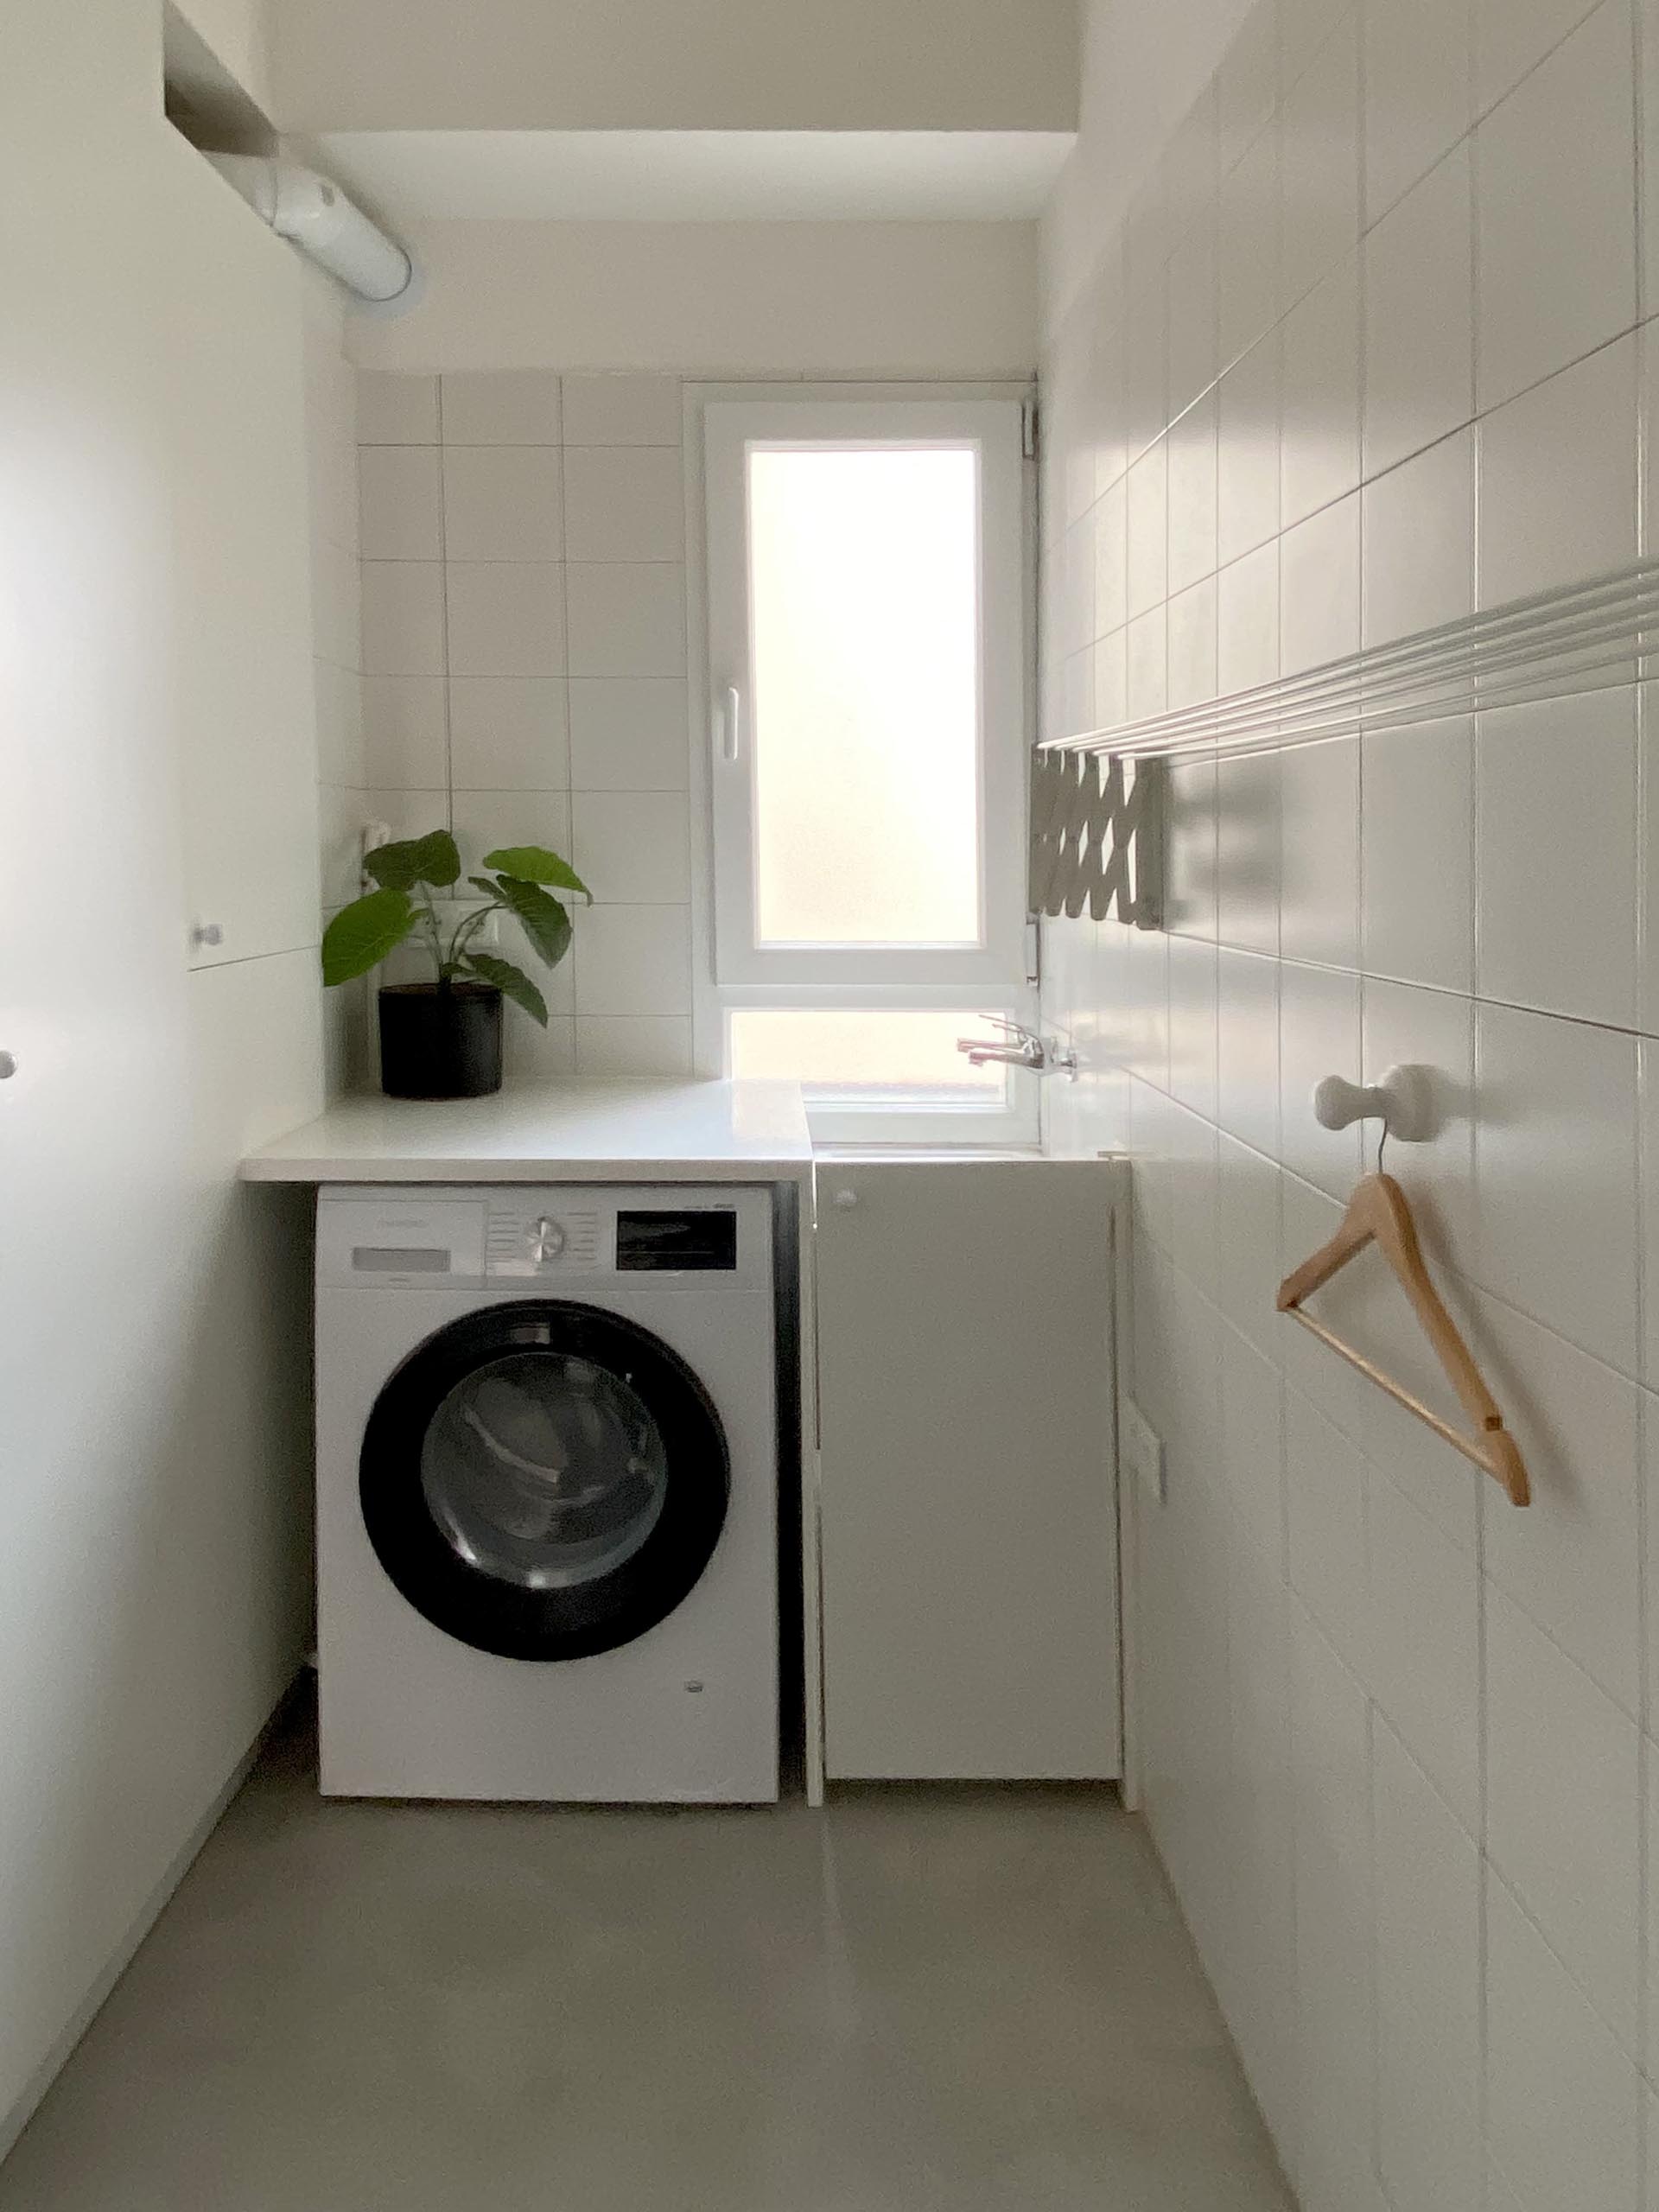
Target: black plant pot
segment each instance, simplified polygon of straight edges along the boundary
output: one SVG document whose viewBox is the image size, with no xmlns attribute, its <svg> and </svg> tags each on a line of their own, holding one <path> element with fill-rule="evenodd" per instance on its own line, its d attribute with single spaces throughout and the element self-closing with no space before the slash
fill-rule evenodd
<svg viewBox="0 0 1659 2212">
<path fill-rule="evenodd" d="M 378 992 L 382 1087 L 390 1096 L 420 1099 L 443 1099 L 485 1096 L 499 1090 L 502 1081 L 502 993 L 492 985 L 467 982 L 445 987 L 429 982 L 385 986 Z"/>
</svg>

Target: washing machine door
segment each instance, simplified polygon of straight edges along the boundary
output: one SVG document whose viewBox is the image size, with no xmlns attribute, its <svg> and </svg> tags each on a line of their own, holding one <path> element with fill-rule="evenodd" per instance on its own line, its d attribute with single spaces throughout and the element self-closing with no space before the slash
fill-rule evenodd
<svg viewBox="0 0 1659 2212">
<path fill-rule="evenodd" d="M 684 1600 L 711 1559 L 728 1510 L 730 1455 L 717 1414 L 694 1371 L 666 1344 L 624 1318 L 571 1302 L 519 1301 L 469 1315 L 437 1332 L 408 1358 L 382 1389 L 365 1432 L 359 1490 L 365 1529 L 383 1567 L 405 1599 L 446 1633 L 483 1650 L 524 1661 L 559 1661 L 604 1652 L 643 1636 Z"/>
</svg>

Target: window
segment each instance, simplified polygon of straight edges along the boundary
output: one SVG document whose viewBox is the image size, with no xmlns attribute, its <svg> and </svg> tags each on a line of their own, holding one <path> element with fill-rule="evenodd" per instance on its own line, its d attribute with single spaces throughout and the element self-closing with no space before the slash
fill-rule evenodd
<svg viewBox="0 0 1659 2212">
<path fill-rule="evenodd" d="M 955 1043 L 984 1014 L 1031 1019 L 1025 890 L 1028 667 L 1025 463 L 1017 400 L 795 397 L 710 400 L 704 410 L 713 880 L 709 989 L 731 1072 L 798 1076 L 822 1135 L 974 1141 L 1035 1134 L 1035 1078 L 968 1064 Z"/>
</svg>

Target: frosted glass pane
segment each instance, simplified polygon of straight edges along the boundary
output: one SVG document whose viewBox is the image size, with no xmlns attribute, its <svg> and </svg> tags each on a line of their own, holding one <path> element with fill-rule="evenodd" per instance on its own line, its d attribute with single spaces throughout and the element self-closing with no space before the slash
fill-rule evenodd
<svg viewBox="0 0 1659 2212">
<path fill-rule="evenodd" d="M 899 448 L 752 448 L 748 456 L 757 931 L 762 945 L 976 945 L 981 942 L 977 454 L 966 446 L 916 450 Z"/>
<path fill-rule="evenodd" d="M 1007 1097 L 1007 1070 L 995 1063 L 975 1069 L 956 1050 L 957 1037 L 978 1029 L 972 1014 L 908 1010 L 750 1010 L 734 1011 L 730 1017 L 730 1071 L 738 1077 L 775 1077 L 797 1080 L 813 1096 L 874 1102 L 925 1094 L 926 1103 L 1000 1106 Z"/>
</svg>

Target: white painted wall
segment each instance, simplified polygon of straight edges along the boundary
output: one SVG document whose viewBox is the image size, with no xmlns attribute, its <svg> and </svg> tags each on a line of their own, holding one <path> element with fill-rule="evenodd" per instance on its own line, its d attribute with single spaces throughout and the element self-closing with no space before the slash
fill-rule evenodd
<svg viewBox="0 0 1659 2212">
<path fill-rule="evenodd" d="M 0 1505 L 0 1671 L 7 1727 L 0 1803 L 0 2135 L 3 2143 L 195 1838 L 292 1674 L 307 1637 L 304 1243 L 287 1214 L 232 1180 L 244 1147 L 315 1112 L 321 1092 L 314 852 L 263 855 L 225 918 L 245 936 L 237 958 L 191 970 L 186 925 L 200 890 L 188 863 L 181 791 L 202 761 L 251 754 L 309 845 L 303 793 L 315 776 L 307 694 L 298 277 L 292 262 L 161 120 L 158 20 L 118 0 L 22 0 L 10 11 L 0 137 L 0 194 L 31 215 L 6 233 L 0 335 L 0 581 L 7 731 L 0 752 L 0 1039 L 20 1069 L 0 1090 L 0 1400 L 6 1410 Z M 219 296 L 253 317 L 246 346 L 205 357 L 195 318 Z M 264 449 L 230 484 L 216 473 L 253 437 Z M 227 660 L 245 671 L 239 699 L 221 688 Z M 226 582 L 210 599 L 198 585 L 213 564 Z"/>
<path fill-rule="evenodd" d="M 477 0 L 462 19 L 450 0 L 272 0 L 278 121 L 283 130 L 464 128 L 809 129 L 1071 129 L 1075 127 L 1076 0 L 700 0 L 696 6 L 636 0 Z"/>
<path fill-rule="evenodd" d="M 1026 223 L 580 224 L 436 223 L 416 229 L 411 241 L 428 281 L 423 303 L 395 321 L 356 320 L 353 349 L 365 368 L 454 371 L 553 366 L 569 370 L 671 369 L 689 374 L 1024 374 L 1036 361 L 1036 230 Z"/>
<path fill-rule="evenodd" d="M 1062 923 L 1048 931 L 1050 1014 L 1080 1033 L 1085 1080 L 1052 1098 L 1062 1146 L 1128 1145 L 1136 1172 L 1131 1388 L 1168 1444 L 1168 1506 L 1136 1505 L 1140 1728 L 1151 1824 L 1306 2212 L 1639 2211 L 1659 2189 L 1659 1649 L 1656 1046 L 1653 695 L 1647 685 L 1453 720 L 1270 758 L 1178 770 L 1169 931 Z M 1046 363 L 1046 730 L 1059 735 L 1214 697 L 1652 554 L 1637 461 L 1656 429 L 1656 0 L 1269 0 L 1251 13 L 1117 219 L 1072 226 Z M 1522 1443 L 1536 1491 L 1527 1512 L 1273 1309 L 1277 1280 L 1329 1234 L 1375 1141 L 1316 1128 L 1312 1084 L 1406 1059 L 1441 1070 L 1442 1135 L 1387 1158 L 1416 1206 L 1427 1251 Z M 1421 1344 L 1362 1276 L 1332 1319 L 1426 1388 Z"/>
<path fill-rule="evenodd" d="M 268 0 L 172 0 L 179 13 L 204 41 L 218 61 L 261 111 L 271 114 L 273 92 Z"/>
</svg>

